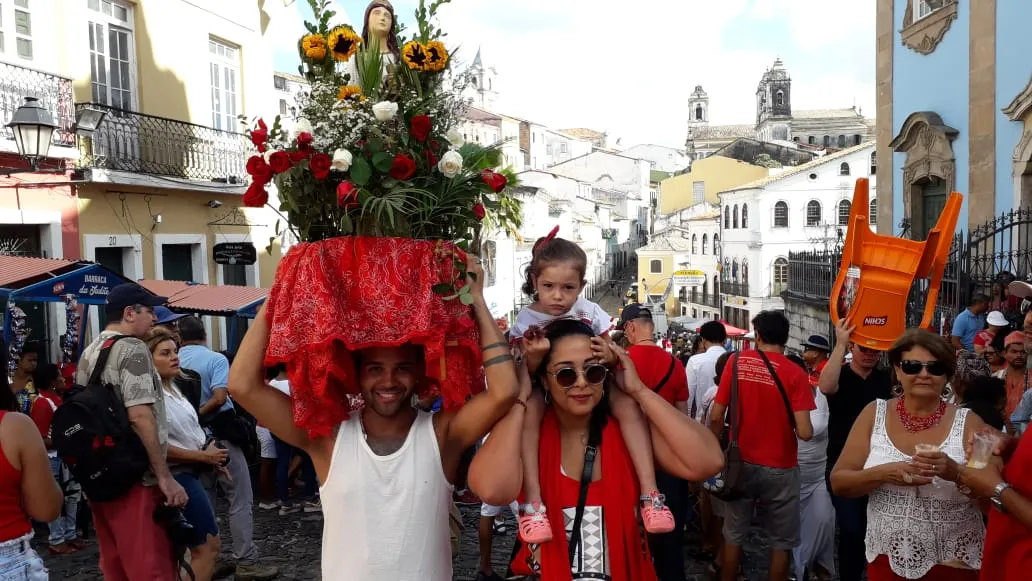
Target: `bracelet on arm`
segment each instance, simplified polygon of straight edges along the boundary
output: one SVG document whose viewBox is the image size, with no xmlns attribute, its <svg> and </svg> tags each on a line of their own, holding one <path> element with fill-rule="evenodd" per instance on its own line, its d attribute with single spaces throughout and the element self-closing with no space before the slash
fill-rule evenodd
<svg viewBox="0 0 1032 581">
<path fill-rule="evenodd" d="M 482 353 L 492 349 L 504 347 L 505 348 L 509 348 L 509 342 L 502 341 L 483 346 L 481 346 Z"/>
<path fill-rule="evenodd" d="M 484 361 L 484 368 L 486 368 L 498 364 L 513 361 L 514 359 L 511 354 L 503 354 Z"/>
</svg>

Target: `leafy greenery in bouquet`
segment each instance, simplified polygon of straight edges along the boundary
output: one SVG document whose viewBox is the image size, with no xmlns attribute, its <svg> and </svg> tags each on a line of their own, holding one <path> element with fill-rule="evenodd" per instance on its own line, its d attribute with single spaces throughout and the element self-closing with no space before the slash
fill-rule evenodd
<svg viewBox="0 0 1032 581">
<path fill-rule="evenodd" d="M 373 35 L 367 44 L 351 26 L 329 24 L 335 13 L 327 8 L 328 0 L 308 0 L 316 17 L 298 43 L 302 64 L 299 70 L 312 87 L 297 97 L 295 131 L 286 133 L 278 116 L 270 128 L 261 118 L 247 132 L 260 153 L 250 158 L 246 167 L 253 180 L 242 201 L 249 207 L 268 204 L 267 185 L 275 183 L 280 201 L 279 211 L 286 214 L 288 225 L 301 241 L 310 242 L 347 235 L 386 236 L 449 241 L 478 252 L 480 232 L 493 228 L 514 233 L 522 220 L 520 202 L 508 193 L 516 181 L 511 169 L 502 169 L 501 143 L 485 146 L 465 142 L 456 127 L 463 105 L 460 95 L 461 75 L 450 75 L 452 59 L 443 40 L 445 35 L 433 24 L 439 7 L 451 0 L 421 0 L 415 15 L 418 30 L 409 38 L 393 26 L 384 52 Z"/>
</svg>

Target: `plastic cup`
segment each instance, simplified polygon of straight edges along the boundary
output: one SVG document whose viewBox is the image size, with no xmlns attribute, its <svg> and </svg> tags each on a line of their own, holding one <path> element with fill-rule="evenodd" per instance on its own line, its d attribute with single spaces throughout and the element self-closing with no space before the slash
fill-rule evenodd
<svg viewBox="0 0 1032 581">
<path fill-rule="evenodd" d="M 986 468 L 991 459 L 995 448 L 1000 439 L 995 433 L 989 432 L 978 432 L 974 435 L 971 455 L 966 466 L 976 469 Z"/>
<path fill-rule="evenodd" d="M 930 444 L 915 444 L 915 453 L 919 454 L 924 453 L 932 453 L 940 451 L 940 447 L 938 445 Z"/>
</svg>

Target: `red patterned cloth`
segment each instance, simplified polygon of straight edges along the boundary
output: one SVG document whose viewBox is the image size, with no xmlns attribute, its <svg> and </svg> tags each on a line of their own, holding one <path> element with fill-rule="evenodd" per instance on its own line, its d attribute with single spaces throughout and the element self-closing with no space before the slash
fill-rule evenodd
<svg viewBox="0 0 1032 581">
<path fill-rule="evenodd" d="M 440 391 L 446 410 L 460 407 L 470 396 L 485 389 L 478 329 L 469 307 L 456 300 L 445 301 L 431 289 L 436 284 L 453 281 L 458 274 L 451 259 L 453 247 L 429 241 L 380 237 L 344 237 L 297 245 L 282 259 L 266 306 L 271 339 L 265 360 L 267 366 L 285 363 L 291 387 L 295 424 L 314 437 L 329 435 L 361 402 L 352 353 L 365 348 L 416 344 L 424 346 L 428 384 L 424 392 Z"/>
</svg>

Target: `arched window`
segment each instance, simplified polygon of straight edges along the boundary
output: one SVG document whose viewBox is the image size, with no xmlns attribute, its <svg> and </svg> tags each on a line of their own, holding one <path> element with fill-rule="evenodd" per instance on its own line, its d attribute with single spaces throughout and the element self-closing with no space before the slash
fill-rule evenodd
<svg viewBox="0 0 1032 581">
<path fill-rule="evenodd" d="M 719 234 L 715 234 L 713 238 L 713 250 L 712 254 L 715 256 L 719 255 L 719 244 L 720 240 L 719 238 Z"/>
<path fill-rule="evenodd" d="M 701 105 L 697 105 L 696 109 L 695 110 L 695 119 L 698 120 L 703 120 L 703 109 Z"/>
<path fill-rule="evenodd" d="M 655 274 L 662 274 L 663 270 L 662 260 L 658 259 L 654 259 L 650 261 L 650 273 Z"/>
<path fill-rule="evenodd" d="M 873 226 L 877 226 L 877 199 L 871 199 L 869 207 L 869 223 Z"/>
<path fill-rule="evenodd" d="M 741 224 L 742 228 L 748 228 L 748 211 L 747 204 L 743 204 L 741 214 Z"/>
<path fill-rule="evenodd" d="M 838 225 L 842 226 L 846 226 L 849 224 L 849 220 L 851 209 L 851 201 L 847 199 L 844 199 L 839 202 L 837 211 Z"/>
<path fill-rule="evenodd" d="M 733 219 L 732 224 L 735 229 L 739 228 L 739 209 L 737 203 L 733 208 Z"/>
<path fill-rule="evenodd" d="M 697 244 L 698 242 L 697 235 L 693 233 L 691 241 L 691 253 L 694 254 L 698 254 L 698 248 Z"/>
<path fill-rule="evenodd" d="M 776 92 L 776 99 L 775 103 L 779 106 L 784 105 L 784 92 L 780 90 Z"/>
<path fill-rule="evenodd" d="M 853 139 L 853 144 L 856 145 L 860 145 L 862 142 L 862 136 L 858 134 L 854 134 Z"/>
<path fill-rule="evenodd" d="M 830 147 L 831 145 L 831 137 L 827 135 L 826 134 L 823 138 L 823 146 L 826 147 Z"/>
<path fill-rule="evenodd" d="M 816 142 L 816 138 L 813 136 L 808 136 L 808 140 L 807 143 L 811 145 L 814 145 Z"/>
<path fill-rule="evenodd" d="M 724 229 L 730 229 L 730 214 L 731 216 L 730 206 L 726 205 L 724 209 Z"/>
<path fill-rule="evenodd" d="M 839 173 L 840 176 L 850 176 L 850 167 L 848 163 L 844 162 L 840 164 Z"/>
<path fill-rule="evenodd" d="M 702 237 L 702 250 L 701 254 L 706 255 L 707 251 L 708 235 L 704 233 Z"/>
<path fill-rule="evenodd" d="M 845 148 L 846 146 L 846 136 L 844 135 L 839 135 L 838 138 L 838 147 L 841 148 Z"/>
<path fill-rule="evenodd" d="M 877 164 L 877 160 L 876 151 L 872 151 L 870 158 L 870 175 L 876 175 Z"/>
<path fill-rule="evenodd" d="M 719 292 L 719 278 L 717 274 L 713 274 L 713 294 L 718 296 Z"/>
<path fill-rule="evenodd" d="M 818 226 L 821 222 L 822 214 L 822 210 L 820 202 L 816 200 L 812 200 L 807 204 L 806 211 L 806 226 Z"/>
<path fill-rule="evenodd" d="M 788 276 L 788 260 L 782 256 L 774 260 L 772 271 L 772 290 L 774 295 L 779 295 L 787 290 Z"/>
<path fill-rule="evenodd" d="M 789 226 L 788 207 L 787 203 L 783 201 L 777 201 L 774 206 L 774 227 L 779 227 L 786 228 Z"/>
</svg>

